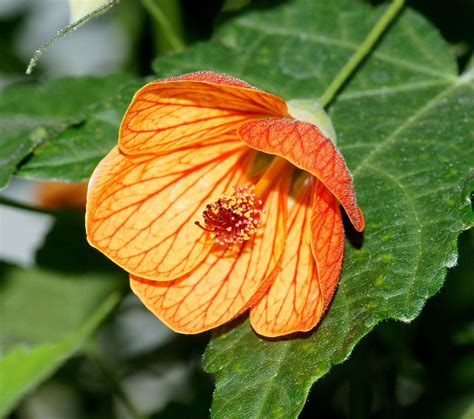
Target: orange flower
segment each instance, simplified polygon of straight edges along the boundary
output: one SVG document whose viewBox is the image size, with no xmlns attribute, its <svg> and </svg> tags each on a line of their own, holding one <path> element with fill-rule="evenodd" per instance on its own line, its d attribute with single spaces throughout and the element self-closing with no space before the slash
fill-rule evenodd
<svg viewBox="0 0 474 419">
<path fill-rule="evenodd" d="M 313 329 L 330 302 L 340 274 L 343 255 L 343 229 L 339 204 L 343 206 L 355 228 L 362 232 L 365 223 L 356 203 L 351 176 L 339 151 L 316 125 L 291 118 L 284 100 L 257 89 L 244 82 L 222 74 L 199 72 L 147 84 L 137 92 L 122 121 L 118 145 L 98 165 L 89 184 L 86 221 L 89 242 L 130 273 L 131 287 L 148 309 L 174 330 L 183 333 L 198 333 L 225 323 L 250 308 L 250 321 L 257 333 L 266 336 L 276 336 Z M 268 155 L 277 155 L 263 172 Z M 293 202 L 287 214 L 287 204 Z"/>
</svg>

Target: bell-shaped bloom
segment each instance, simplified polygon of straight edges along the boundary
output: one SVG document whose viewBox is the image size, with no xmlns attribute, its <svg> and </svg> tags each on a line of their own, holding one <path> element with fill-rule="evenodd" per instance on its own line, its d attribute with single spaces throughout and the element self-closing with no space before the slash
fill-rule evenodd
<svg viewBox="0 0 474 419">
<path fill-rule="evenodd" d="M 330 303 L 340 275 L 343 256 L 343 229 L 340 204 L 358 232 L 364 229 L 364 221 L 356 202 L 351 176 L 339 151 L 317 126 L 292 117 L 284 100 L 226 75 L 207 72 L 198 72 L 147 84 L 135 94 L 121 124 L 118 144 L 98 165 L 89 183 L 86 222 L 88 242 L 130 273 L 131 287 L 147 308 L 172 329 L 182 333 L 198 333 L 228 322 L 248 309 L 253 330 L 264 336 L 277 336 L 313 329 Z"/>
</svg>

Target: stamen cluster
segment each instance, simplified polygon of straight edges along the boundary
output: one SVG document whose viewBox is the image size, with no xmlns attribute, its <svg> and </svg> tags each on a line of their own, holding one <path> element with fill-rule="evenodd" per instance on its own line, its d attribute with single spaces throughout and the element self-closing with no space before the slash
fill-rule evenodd
<svg viewBox="0 0 474 419">
<path fill-rule="evenodd" d="M 240 244 L 250 239 L 255 233 L 262 222 L 261 218 L 262 212 L 262 201 L 256 197 L 253 184 L 252 186 L 240 186 L 238 185 L 233 187 L 233 192 L 225 194 L 215 202 L 206 206 L 206 210 L 203 212 L 204 226 L 197 221 L 194 223 L 202 229 L 210 233 L 213 240 L 217 243 L 230 247 L 234 244 Z"/>
</svg>

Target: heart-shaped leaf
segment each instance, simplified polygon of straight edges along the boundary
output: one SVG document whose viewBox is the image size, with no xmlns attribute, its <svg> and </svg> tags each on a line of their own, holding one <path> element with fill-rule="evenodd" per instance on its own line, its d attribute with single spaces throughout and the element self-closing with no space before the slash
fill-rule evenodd
<svg viewBox="0 0 474 419">
<path fill-rule="evenodd" d="M 359 202 L 367 222 L 362 244 L 356 247 L 347 241 L 343 272 L 335 299 L 320 326 L 311 333 L 286 339 L 270 340 L 260 338 L 251 329 L 247 321 L 234 328 L 223 330 L 213 338 L 205 355 L 206 371 L 218 373 L 212 411 L 213 417 L 295 417 L 301 410 L 312 384 L 329 371 L 332 365 L 346 360 L 357 342 L 380 321 L 391 318 L 408 322 L 417 316 L 427 299 L 441 288 L 447 269 L 457 262 L 456 238 L 462 230 L 471 227 L 473 223 L 469 197 L 472 186 L 474 90 L 472 72 L 458 78 L 455 63 L 439 33 L 420 16 L 409 10 L 405 10 L 329 108 L 338 137 L 338 143 L 353 174 Z M 193 48 L 155 61 L 154 68 L 161 77 L 203 69 L 227 72 L 287 99 L 319 97 L 360 43 L 383 11 L 354 1 L 299 0 L 264 12 L 252 12 L 224 25 L 212 41 L 199 44 Z"/>
</svg>

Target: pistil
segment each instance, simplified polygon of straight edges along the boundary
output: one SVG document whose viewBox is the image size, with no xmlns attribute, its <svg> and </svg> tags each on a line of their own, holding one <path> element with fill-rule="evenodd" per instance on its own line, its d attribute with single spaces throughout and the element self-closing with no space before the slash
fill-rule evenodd
<svg viewBox="0 0 474 419">
<path fill-rule="evenodd" d="M 202 225 L 198 220 L 194 223 L 204 231 L 208 232 L 210 236 L 216 243 L 230 247 L 236 244 L 242 244 L 252 238 L 263 223 L 262 217 L 264 213 L 263 206 L 263 202 L 271 187 L 275 182 L 278 176 L 291 176 L 294 167 L 289 162 L 282 158 L 276 157 L 259 180 L 256 185 L 247 186 L 245 185 L 235 185 L 231 193 L 226 193 L 214 203 L 208 204 L 203 212 L 204 223 Z"/>
<path fill-rule="evenodd" d="M 254 191 L 255 186 L 233 186 L 233 193 L 227 193 L 215 202 L 206 206 L 206 210 L 203 211 L 204 225 L 197 221 L 194 223 L 203 230 L 210 233 L 211 238 L 217 243 L 231 247 L 235 244 L 240 244 L 250 239 L 255 233 L 262 222 L 261 218 L 262 212 L 262 201 L 256 196 Z"/>
</svg>

